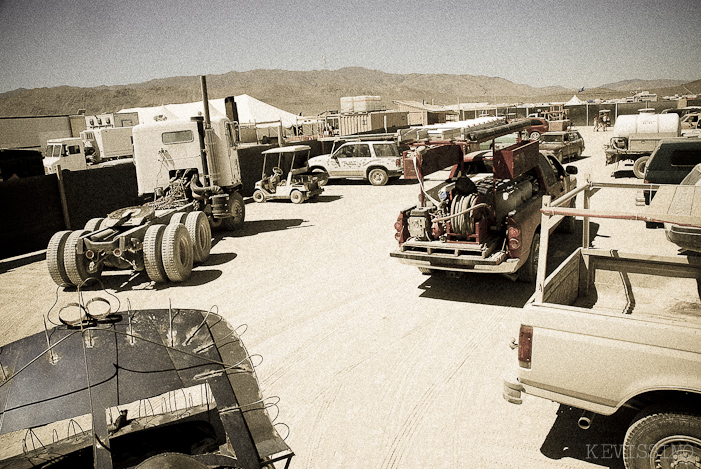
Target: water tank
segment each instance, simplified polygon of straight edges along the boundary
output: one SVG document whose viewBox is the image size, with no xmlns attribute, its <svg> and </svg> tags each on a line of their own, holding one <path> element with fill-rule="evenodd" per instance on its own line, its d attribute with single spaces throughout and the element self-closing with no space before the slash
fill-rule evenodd
<svg viewBox="0 0 701 469">
<path fill-rule="evenodd" d="M 679 136 L 681 131 L 679 117 L 676 113 L 656 114 L 643 113 L 638 115 L 621 115 L 617 117 L 613 132 L 613 137 L 628 137 L 633 134 L 658 133 L 673 133 Z"/>
</svg>

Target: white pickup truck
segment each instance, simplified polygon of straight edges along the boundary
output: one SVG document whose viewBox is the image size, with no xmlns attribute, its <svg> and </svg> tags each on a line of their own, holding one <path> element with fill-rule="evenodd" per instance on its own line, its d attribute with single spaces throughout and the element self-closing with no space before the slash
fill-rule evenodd
<svg viewBox="0 0 701 469">
<path fill-rule="evenodd" d="M 594 414 L 610 415 L 623 407 L 636 409 L 639 413 L 631 422 L 621 446 L 626 468 L 701 468 L 701 304 L 699 296 L 701 273 L 701 257 L 636 255 L 610 250 L 579 248 L 550 275 L 545 279 L 545 257 L 548 241 L 545 235 L 541 240 L 539 269 L 535 294 L 523 309 L 518 341 L 512 341 L 512 348 L 518 348 L 518 364 L 504 381 L 504 398 L 511 403 L 521 404 L 525 393 L 584 410 L 578 425 L 588 429 Z M 585 191 L 585 208 L 593 187 L 591 183 L 569 193 L 555 201 L 544 200 L 542 224 L 546 227 L 550 215 L 589 216 L 659 221 L 659 216 L 650 214 L 594 213 L 590 210 L 562 208 L 578 192 Z M 700 224 L 700 219 L 682 215 L 677 221 Z M 589 240 L 588 218 L 585 218 L 583 239 Z"/>
</svg>

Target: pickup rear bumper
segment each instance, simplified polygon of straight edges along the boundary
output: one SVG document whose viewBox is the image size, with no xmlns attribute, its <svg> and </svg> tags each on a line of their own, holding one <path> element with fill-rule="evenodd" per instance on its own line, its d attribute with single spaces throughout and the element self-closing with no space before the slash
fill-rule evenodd
<svg viewBox="0 0 701 469">
<path fill-rule="evenodd" d="M 487 273 L 511 274 L 516 272 L 520 266 L 519 259 L 509 258 L 505 252 L 497 252 L 488 257 L 484 257 L 480 255 L 456 254 L 448 252 L 440 252 L 442 249 L 435 249 L 430 253 L 425 249 L 417 248 L 405 243 L 400 249 L 390 252 L 390 256 L 398 259 L 401 263 L 423 268 L 442 270 Z"/>
<path fill-rule="evenodd" d="M 511 374 L 504 377 L 503 382 L 503 392 L 502 397 L 508 402 L 514 404 L 522 404 L 523 400 L 522 393 L 526 391 L 523 386 L 519 381 L 515 374 Z"/>
</svg>

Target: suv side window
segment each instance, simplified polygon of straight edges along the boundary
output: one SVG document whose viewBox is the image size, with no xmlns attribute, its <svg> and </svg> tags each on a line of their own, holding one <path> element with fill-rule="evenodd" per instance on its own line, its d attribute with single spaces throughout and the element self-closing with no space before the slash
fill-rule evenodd
<svg viewBox="0 0 701 469">
<path fill-rule="evenodd" d="M 344 157 L 349 158 L 354 156 L 355 145 L 348 145 L 341 147 L 336 154 L 337 157 Z"/>
<path fill-rule="evenodd" d="M 373 146 L 377 157 L 400 157 L 398 147 L 394 144 L 377 144 Z"/>
<path fill-rule="evenodd" d="M 670 155 L 670 166 L 683 166 L 692 167 L 697 164 L 701 163 L 701 154 L 699 151 L 689 150 L 684 150 L 681 149 L 677 150 L 673 150 Z"/>
<path fill-rule="evenodd" d="M 366 158 L 370 158 L 371 156 L 370 149 L 368 144 L 360 144 L 356 146 L 357 149 L 355 157 Z"/>
</svg>

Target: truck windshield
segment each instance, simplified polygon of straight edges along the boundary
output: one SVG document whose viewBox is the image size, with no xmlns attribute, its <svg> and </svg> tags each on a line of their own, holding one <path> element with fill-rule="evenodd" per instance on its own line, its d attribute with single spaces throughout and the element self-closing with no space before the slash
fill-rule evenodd
<svg viewBox="0 0 701 469">
<path fill-rule="evenodd" d="M 61 150 L 62 146 L 60 145 L 48 145 L 46 151 L 46 157 L 49 158 L 57 157 L 61 156 Z"/>
</svg>

